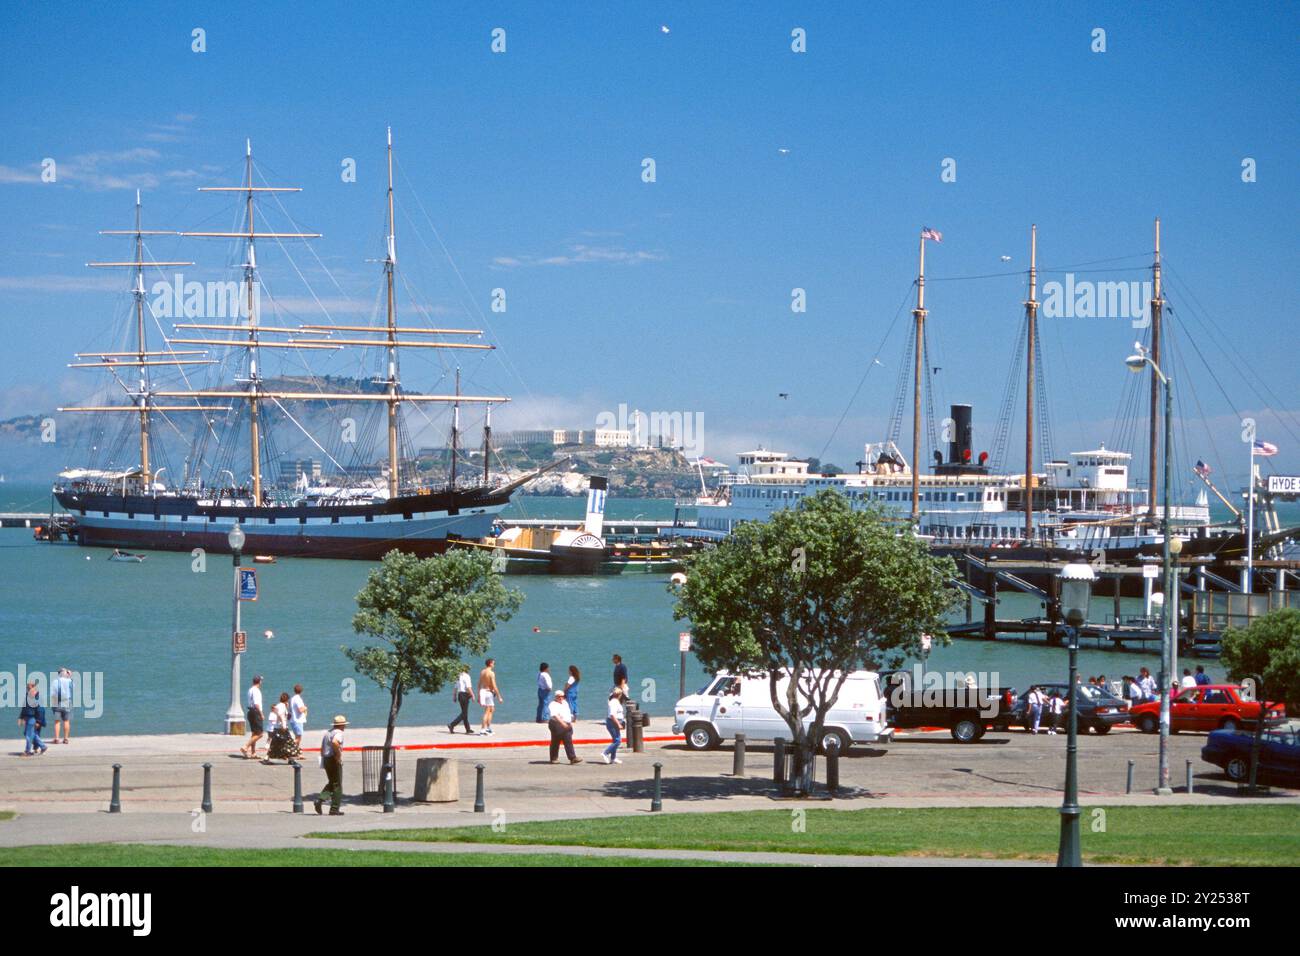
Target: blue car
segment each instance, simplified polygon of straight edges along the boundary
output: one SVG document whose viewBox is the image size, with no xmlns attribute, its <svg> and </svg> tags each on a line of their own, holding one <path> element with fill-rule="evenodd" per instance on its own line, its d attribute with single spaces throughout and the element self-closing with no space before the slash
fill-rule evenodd
<svg viewBox="0 0 1300 956">
<path fill-rule="evenodd" d="M 1293 719 L 1266 726 L 1261 735 L 1258 779 L 1300 785 L 1300 720 Z M 1252 730 L 1212 730 L 1202 751 L 1202 759 L 1223 769 L 1231 781 L 1248 781 L 1254 734 Z"/>
</svg>

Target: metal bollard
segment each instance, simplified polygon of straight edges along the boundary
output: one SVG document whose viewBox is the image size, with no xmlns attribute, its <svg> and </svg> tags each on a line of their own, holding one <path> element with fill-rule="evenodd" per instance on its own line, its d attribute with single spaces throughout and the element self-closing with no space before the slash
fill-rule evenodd
<svg viewBox="0 0 1300 956">
<path fill-rule="evenodd" d="M 839 789 L 839 747 L 827 748 L 826 755 L 826 787 L 829 792 L 834 793 Z"/>
<path fill-rule="evenodd" d="M 654 789 L 652 801 L 650 808 L 651 812 L 658 812 L 662 811 L 662 784 L 661 777 L 662 763 L 656 762 L 654 765 Z"/>
<path fill-rule="evenodd" d="M 773 781 L 777 784 L 784 785 L 786 781 L 785 770 L 785 749 L 786 741 L 781 736 L 774 739 L 774 770 Z"/>
<path fill-rule="evenodd" d="M 393 768 L 391 764 L 386 764 L 382 766 L 383 796 L 383 813 L 391 813 L 395 811 L 395 803 L 393 779 Z"/>
<path fill-rule="evenodd" d="M 745 758 L 746 750 L 744 733 L 737 733 L 735 736 L 735 743 L 733 755 L 733 769 L 732 773 L 733 777 L 745 777 Z"/>
<path fill-rule="evenodd" d="M 484 774 L 485 766 L 480 763 L 476 765 L 476 788 L 475 803 L 472 811 L 476 813 L 485 813 L 484 783 Z"/>
<path fill-rule="evenodd" d="M 1130 758 L 1127 762 L 1127 769 L 1126 794 L 1132 794 L 1133 785 L 1135 761 Z"/>
<path fill-rule="evenodd" d="M 294 793 L 292 807 L 292 812 L 302 814 L 304 811 L 301 775 L 302 766 L 296 761 L 292 761 L 291 764 L 294 770 Z"/>
<path fill-rule="evenodd" d="M 635 712 L 634 716 L 632 749 L 634 753 L 644 753 L 644 724 L 639 707 Z"/>
<path fill-rule="evenodd" d="M 213 813 L 213 807 L 211 793 L 211 773 L 212 765 L 209 763 L 202 764 L 204 772 L 203 785 L 203 795 L 200 810 L 205 813 Z"/>
<path fill-rule="evenodd" d="M 120 775 L 121 765 L 116 763 L 112 765 L 113 772 L 112 791 L 110 804 L 108 813 L 121 813 L 120 788 Z"/>
<path fill-rule="evenodd" d="M 1186 762 L 1186 790 L 1188 794 L 1193 794 L 1193 775 L 1192 762 L 1189 758 Z"/>
</svg>

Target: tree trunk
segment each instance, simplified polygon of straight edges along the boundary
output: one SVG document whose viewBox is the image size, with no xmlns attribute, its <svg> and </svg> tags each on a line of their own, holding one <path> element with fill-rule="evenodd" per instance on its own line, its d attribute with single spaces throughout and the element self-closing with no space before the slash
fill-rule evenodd
<svg viewBox="0 0 1300 956">
<path fill-rule="evenodd" d="M 390 688 L 391 699 L 382 761 L 382 765 L 390 765 L 395 727 L 402 701 L 403 689 L 399 680 L 395 677 Z"/>
</svg>

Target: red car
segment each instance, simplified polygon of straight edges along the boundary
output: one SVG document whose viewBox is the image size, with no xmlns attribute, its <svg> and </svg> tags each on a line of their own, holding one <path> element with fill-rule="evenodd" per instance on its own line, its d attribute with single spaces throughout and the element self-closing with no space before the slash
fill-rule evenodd
<svg viewBox="0 0 1300 956">
<path fill-rule="evenodd" d="M 1181 690 L 1171 701 L 1171 732 L 1192 731 L 1235 730 L 1242 727 L 1253 727 L 1261 708 L 1260 702 L 1244 697 L 1241 686 L 1226 684 L 1209 684 Z M 1129 720 L 1142 732 L 1153 733 L 1159 731 L 1160 701 L 1149 701 L 1132 706 Z M 1266 719 L 1285 716 L 1285 704 L 1265 703 Z"/>
</svg>

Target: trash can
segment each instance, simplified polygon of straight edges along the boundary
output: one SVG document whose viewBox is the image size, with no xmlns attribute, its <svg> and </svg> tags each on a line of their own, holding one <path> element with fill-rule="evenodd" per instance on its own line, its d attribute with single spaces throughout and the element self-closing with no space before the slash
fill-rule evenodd
<svg viewBox="0 0 1300 956">
<path fill-rule="evenodd" d="M 384 748 L 380 746 L 363 746 L 362 751 L 362 802 L 368 804 L 377 804 L 383 802 L 382 774 L 383 754 Z M 393 793 L 397 793 L 396 759 L 397 750 L 391 750 L 390 758 L 393 765 Z"/>
</svg>

